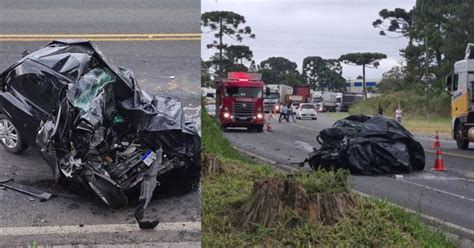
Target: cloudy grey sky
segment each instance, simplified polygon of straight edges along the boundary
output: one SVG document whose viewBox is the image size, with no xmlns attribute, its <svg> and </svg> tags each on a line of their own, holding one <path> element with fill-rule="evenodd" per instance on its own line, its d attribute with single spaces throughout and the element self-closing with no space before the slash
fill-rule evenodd
<svg viewBox="0 0 474 248">
<path fill-rule="evenodd" d="M 303 59 L 308 56 L 320 56 L 324 58 L 338 58 L 342 54 L 354 52 L 378 52 L 387 54 L 388 59 L 381 61 L 381 66 L 377 69 L 367 69 L 367 78 L 372 79 L 380 78 L 384 72 L 389 70 L 393 66 L 401 63 L 402 59 L 399 54 L 399 49 L 404 48 L 408 42 L 403 38 L 392 39 L 378 35 L 379 30 L 372 27 L 372 22 L 379 17 L 378 12 L 384 8 L 393 9 L 397 7 L 411 9 L 415 4 L 416 0 L 201 0 L 201 12 L 219 10 L 232 11 L 242 15 L 246 18 L 246 25 L 250 26 L 256 35 L 256 39 L 246 39 L 240 44 L 247 45 L 252 49 L 257 63 L 270 57 L 281 56 L 297 63 L 300 71 Z M 216 50 L 206 49 L 205 44 L 210 44 L 214 37 L 211 33 L 203 33 L 202 42 L 202 57 L 207 60 Z M 347 79 L 356 77 L 362 74 L 360 67 L 344 65 L 343 76 Z M 231 44 L 238 43 L 232 40 L 226 40 Z"/>
</svg>

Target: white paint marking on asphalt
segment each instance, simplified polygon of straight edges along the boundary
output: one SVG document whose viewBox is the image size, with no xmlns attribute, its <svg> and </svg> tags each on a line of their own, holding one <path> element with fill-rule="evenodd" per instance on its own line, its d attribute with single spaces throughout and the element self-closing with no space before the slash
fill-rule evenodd
<svg viewBox="0 0 474 248">
<path fill-rule="evenodd" d="M 474 199 L 470 198 L 457 194 L 442 190 L 438 189 L 432 187 L 417 183 L 408 181 L 404 179 L 399 180 L 402 181 L 406 183 L 421 187 L 427 189 L 442 193 L 452 196 L 457 197 L 461 199 L 470 201 L 474 202 Z"/>
<path fill-rule="evenodd" d="M 472 179 L 465 178 L 459 177 L 451 177 L 440 175 L 436 175 L 431 173 L 424 172 L 420 173 L 416 173 L 418 174 L 414 175 L 410 175 L 404 177 L 408 179 L 427 180 L 447 181 L 464 181 L 472 183 L 474 183 L 474 180 Z"/>
<path fill-rule="evenodd" d="M 407 212 L 409 212 L 417 215 L 424 219 L 432 222 L 438 224 L 443 225 L 449 228 L 469 235 L 473 237 L 474 237 L 474 230 L 469 229 L 449 222 L 440 219 L 432 216 L 421 213 L 416 211 L 396 204 L 388 201 L 385 201 L 389 204 L 402 209 Z M 351 189 L 351 191 L 364 197 L 369 198 L 377 198 L 357 190 Z"/>
<path fill-rule="evenodd" d="M 94 244 L 93 247 L 96 248 L 113 248 L 117 247 L 126 248 L 152 247 L 163 248 L 200 248 L 201 246 L 201 242 L 161 242 L 157 243 L 153 243 L 131 244 L 106 244 L 98 245 Z M 55 245 L 51 247 L 58 248 L 88 248 L 92 246 L 88 245 Z"/>
<path fill-rule="evenodd" d="M 240 152 L 241 152 L 251 157 L 255 157 L 256 159 L 269 164 L 269 165 L 281 167 L 285 169 L 285 170 L 294 171 L 299 171 L 298 169 L 293 167 L 282 164 L 277 163 L 277 162 L 272 160 L 256 154 L 242 149 L 234 145 L 233 147 Z"/>
<path fill-rule="evenodd" d="M 416 139 L 420 139 L 425 140 L 434 141 L 434 137 L 431 138 L 429 137 L 415 136 Z M 441 139 L 440 142 L 443 143 L 456 144 L 456 142 L 451 140 L 449 140 Z"/>
<path fill-rule="evenodd" d="M 137 224 L 114 224 L 92 225 L 85 225 L 81 227 L 79 225 L 69 226 L 42 226 L 20 227 L 8 227 L 0 228 L 0 236 L 16 236 L 39 235 L 64 234 L 77 234 L 100 233 L 113 233 L 117 232 L 121 233 L 128 232 L 148 232 L 171 231 L 201 230 L 201 222 L 176 222 L 174 223 L 161 223 L 153 229 L 149 230 L 143 230 L 139 228 Z"/>
<path fill-rule="evenodd" d="M 297 140 L 293 143 L 297 146 L 298 146 L 305 151 L 310 152 L 314 151 L 314 147 L 307 143 L 302 141 Z"/>
<path fill-rule="evenodd" d="M 474 157 L 466 155 L 456 153 L 444 152 L 443 150 L 442 155 L 444 155 L 456 157 L 469 159 L 474 160 Z M 425 152 L 427 152 L 435 154 L 437 152 L 434 150 L 424 149 Z"/>
<path fill-rule="evenodd" d="M 313 128 L 306 127 L 296 124 L 288 123 L 288 125 L 289 125 L 300 128 L 305 129 L 312 131 L 316 131 L 317 132 L 321 131 L 321 130 Z"/>
</svg>

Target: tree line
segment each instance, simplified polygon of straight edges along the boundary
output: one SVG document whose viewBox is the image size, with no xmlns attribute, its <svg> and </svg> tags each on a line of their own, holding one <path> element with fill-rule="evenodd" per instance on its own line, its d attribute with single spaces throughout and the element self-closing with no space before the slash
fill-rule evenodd
<svg viewBox="0 0 474 248">
<path fill-rule="evenodd" d="M 382 9 L 379 13 L 380 18 L 373 21 L 373 27 L 379 30 L 380 35 L 390 38 L 407 38 L 407 46 L 399 51 L 406 62 L 403 66 L 395 67 L 383 75 L 379 90 L 385 92 L 404 90 L 414 90 L 420 92 L 429 92 L 441 95 L 444 87 L 444 77 L 449 74 L 454 62 L 463 58 L 465 49 L 468 42 L 474 42 L 474 2 L 470 0 L 417 0 L 415 6 L 409 10 L 398 8 L 392 10 Z M 303 61 L 301 74 L 297 69 L 297 64 L 283 57 L 271 57 L 257 64 L 253 59 L 253 52 L 248 46 L 225 43 L 224 36 L 238 43 L 245 39 L 255 39 L 256 35 L 252 31 L 251 27 L 245 25 L 245 18 L 237 13 L 226 11 L 213 11 L 202 14 L 201 21 L 203 32 L 213 33 L 215 38 L 211 44 L 207 44 L 207 48 L 216 50 L 215 54 L 207 61 L 202 60 L 202 85 L 207 86 L 212 86 L 212 79 L 224 77 L 228 71 L 240 71 L 261 72 L 264 81 L 268 83 L 293 85 L 308 84 L 314 89 L 344 90 L 346 81 L 342 76 L 342 63 L 361 66 L 365 93 L 365 69 L 379 66 L 379 60 L 386 58 L 386 54 L 378 53 L 355 53 L 345 54 L 336 59 L 327 59 L 317 56 L 307 56 Z"/>
<path fill-rule="evenodd" d="M 392 10 L 382 9 L 379 13 L 380 18 L 373 22 L 373 26 L 379 29 L 380 35 L 390 38 L 398 38 L 405 37 L 408 41 L 407 46 L 400 51 L 406 62 L 405 66 L 392 68 L 389 72 L 384 74 L 380 87 L 385 92 L 405 90 L 414 90 L 420 92 L 429 91 L 436 94 L 443 94 L 444 84 L 444 79 L 451 71 L 455 62 L 464 58 L 464 54 L 467 44 L 474 41 L 474 1 L 470 0 L 417 0 L 415 6 L 409 10 L 398 8 Z"/>
<path fill-rule="evenodd" d="M 241 42 L 244 38 L 255 39 L 256 35 L 252 31 L 251 26 L 245 26 L 246 21 L 244 16 L 230 11 L 214 11 L 203 13 L 201 17 L 201 24 L 203 28 L 203 32 L 209 33 L 213 33 L 215 38 L 212 43 L 205 45 L 209 49 L 215 49 L 215 53 L 207 61 L 201 60 L 201 80 L 203 86 L 213 86 L 213 79 L 225 77 L 226 73 L 232 71 L 237 71 L 260 72 L 264 81 L 271 84 L 284 84 L 292 86 L 304 84 L 310 85 L 314 89 L 320 90 L 322 89 L 344 91 L 346 81 L 342 76 L 342 63 L 361 65 L 363 68 L 363 75 L 365 83 L 365 67 L 370 66 L 377 67 L 380 59 L 386 58 L 385 54 L 369 53 L 355 53 L 343 55 L 338 59 L 327 59 L 317 56 L 309 56 L 304 58 L 302 72 L 297 71 L 297 64 L 284 57 L 271 57 L 256 64 L 253 58 L 253 52 L 248 46 L 231 44 L 225 42 L 225 37 L 237 42 Z"/>
</svg>

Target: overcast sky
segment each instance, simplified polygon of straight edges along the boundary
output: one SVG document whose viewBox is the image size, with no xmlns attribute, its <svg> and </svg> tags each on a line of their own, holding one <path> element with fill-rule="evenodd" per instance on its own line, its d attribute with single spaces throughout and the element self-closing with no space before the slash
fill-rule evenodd
<svg viewBox="0 0 474 248">
<path fill-rule="evenodd" d="M 380 36 L 377 29 L 373 28 L 372 23 L 375 19 L 379 18 L 378 13 L 383 8 L 391 9 L 398 8 L 411 9 L 415 4 L 416 0 L 201 0 L 202 12 L 219 10 L 232 11 L 244 16 L 256 37 L 255 39 L 244 39 L 241 44 L 249 46 L 254 54 L 254 60 L 258 63 L 270 57 L 284 57 L 298 64 L 298 70 L 301 71 L 302 61 L 306 56 L 319 56 L 327 59 L 332 58 L 339 58 L 341 54 L 356 52 L 378 52 L 386 54 L 388 58 L 381 61 L 381 66 L 377 69 L 367 69 L 367 79 L 376 79 L 381 77 L 384 72 L 389 70 L 392 66 L 402 63 L 402 58 L 399 54 L 399 49 L 406 47 L 407 42 L 405 38 L 395 39 Z M 214 37 L 211 33 L 203 33 L 202 40 L 202 58 L 207 59 L 216 51 L 213 49 L 207 49 L 205 45 L 211 43 Z M 360 67 L 344 65 L 343 70 L 343 76 L 347 79 L 356 77 L 362 74 Z M 231 44 L 238 44 L 238 42 L 231 40 L 226 40 Z"/>
</svg>

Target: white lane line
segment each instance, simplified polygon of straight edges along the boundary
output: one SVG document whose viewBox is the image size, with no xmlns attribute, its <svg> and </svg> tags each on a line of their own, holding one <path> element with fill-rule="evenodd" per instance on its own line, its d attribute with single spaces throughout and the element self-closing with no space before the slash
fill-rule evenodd
<svg viewBox="0 0 474 248">
<path fill-rule="evenodd" d="M 421 184 L 417 184 L 419 183 L 412 182 L 402 179 L 398 180 L 406 183 L 421 187 L 427 189 L 442 193 L 452 196 L 457 197 L 461 199 L 470 201 L 474 202 L 474 199 L 457 194 L 442 190 L 438 189 L 428 186 Z"/>
<path fill-rule="evenodd" d="M 431 138 L 429 137 L 415 136 L 416 139 L 420 139 L 425 140 L 434 141 L 434 137 Z M 440 139 L 440 142 L 443 143 L 456 144 L 456 142 L 451 140 Z"/>
<path fill-rule="evenodd" d="M 201 222 L 176 222 L 174 223 L 161 223 L 153 229 L 149 230 L 143 230 L 139 228 L 137 224 L 113 224 L 91 225 L 85 225 L 81 227 L 78 225 L 70 226 L 42 226 L 20 227 L 6 227 L 0 228 L 0 236 L 16 236 L 39 235 L 64 234 L 77 234 L 100 233 L 113 233 L 117 232 L 121 233 L 128 232 L 142 232 L 177 231 L 182 231 L 201 230 Z"/>
<path fill-rule="evenodd" d="M 300 171 L 299 169 L 289 166 L 279 163 L 275 161 L 256 154 L 242 149 L 234 145 L 233 146 L 234 148 L 240 152 L 246 154 L 247 156 L 256 158 L 256 159 L 269 164 L 269 165 L 281 168 L 278 168 L 286 171 Z"/>
<path fill-rule="evenodd" d="M 385 200 L 387 203 L 391 205 L 402 209 L 407 212 L 409 212 L 415 214 L 428 221 L 432 223 L 436 223 L 437 224 L 442 225 L 448 228 L 471 236 L 474 237 L 474 230 L 469 229 L 449 222 L 440 219 L 432 216 L 421 213 L 416 211 L 396 204 L 389 201 Z M 369 198 L 378 198 L 367 194 L 357 190 L 351 189 L 351 191 L 364 197 Z"/>
<path fill-rule="evenodd" d="M 316 148 L 312 146 L 308 143 L 302 141 L 296 140 L 295 139 L 294 144 L 303 150 L 307 152 L 311 152 L 315 150 L 313 149 Z"/>
</svg>

